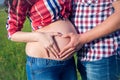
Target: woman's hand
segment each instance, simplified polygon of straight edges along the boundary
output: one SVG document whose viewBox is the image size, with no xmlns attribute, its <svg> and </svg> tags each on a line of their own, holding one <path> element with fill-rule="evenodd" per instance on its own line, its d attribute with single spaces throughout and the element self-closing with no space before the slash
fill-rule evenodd
<svg viewBox="0 0 120 80">
<path fill-rule="evenodd" d="M 38 31 L 28 32 L 23 32 L 19 31 L 15 33 L 11 36 L 11 40 L 17 42 L 27 42 L 25 43 L 30 42 L 37 42 L 41 44 L 42 44 L 43 48 L 44 47 L 48 54 L 48 57 L 50 57 L 49 52 L 51 55 L 52 53 L 51 58 L 56 58 L 57 59 L 59 57 L 58 54 L 60 50 L 59 49 L 57 45 L 55 40 L 54 39 L 55 36 L 61 36 L 62 34 L 58 32 L 42 32 Z"/>
<path fill-rule="evenodd" d="M 48 57 L 50 57 L 50 54 L 53 54 L 53 55 L 55 58 L 59 58 L 58 53 L 59 53 L 59 49 L 54 39 L 55 36 L 61 36 L 61 34 L 57 32 L 38 32 L 38 42 L 42 43 L 46 51 L 47 51 L 48 54 L 47 55 L 48 55 Z M 51 53 L 49 54 L 49 53 Z"/>
</svg>

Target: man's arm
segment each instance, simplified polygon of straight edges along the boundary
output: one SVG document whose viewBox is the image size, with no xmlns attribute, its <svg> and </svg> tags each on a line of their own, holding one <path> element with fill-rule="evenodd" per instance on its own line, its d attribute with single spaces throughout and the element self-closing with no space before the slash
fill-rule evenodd
<svg viewBox="0 0 120 80">
<path fill-rule="evenodd" d="M 120 0 L 118 1 L 117 1 L 113 3 L 113 7 L 115 8 L 115 12 L 104 21 L 100 24 L 98 25 L 94 28 L 82 34 L 67 34 L 62 36 L 65 37 L 69 37 L 71 41 L 70 41 L 68 45 L 65 46 L 65 47 L 59 54 L 62 60 L 68 58 L 74 54 L 72 53 L 78 50 L 86 43 L 88 43 L 94 40 L 105 36 L 110 34 L 111 33 L 120 29 Z"/>
</svg>

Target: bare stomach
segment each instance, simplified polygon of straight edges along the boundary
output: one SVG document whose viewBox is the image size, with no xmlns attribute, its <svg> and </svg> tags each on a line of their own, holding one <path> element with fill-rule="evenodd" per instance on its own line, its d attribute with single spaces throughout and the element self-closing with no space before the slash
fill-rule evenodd
<svg viewBox="0 0 120 80">
<path fill-rule="evenodd" d="M 63 34 L 72 33 L 70 32 L 75 33 L 77 33 L 75 29 L 69 20 L 61 20 L 57 21 L 53 23 L 49 24 L 51 25 L 45 26 L 45 27 L 38 30 L 36 31 L 43 32 L 59 32 Z M 53 55 L 51 53 L 50 57 L 47 56 L 47 52 L 44 47 L 40 42 L 30 42 L 26 44 L 26 54 L 29 56 L 41 58 L 44 58 L 53 59 Z M 60 37 L 56 36 L 58 37 L 55 37 L 55 40 L 60 50 L 64 49 L 62 48 L 64 47 L 68 44 L 69 40 L 68 38 L 64 38 Z"/>
</svg>

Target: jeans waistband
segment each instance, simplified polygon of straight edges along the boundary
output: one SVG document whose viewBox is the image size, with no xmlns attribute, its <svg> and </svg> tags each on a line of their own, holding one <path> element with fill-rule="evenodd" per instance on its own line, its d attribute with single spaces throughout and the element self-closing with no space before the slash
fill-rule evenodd
<svg viewBox="0 0 120 80">
<path fill-rule="evenodd" d="M 45 64 L 49 63 L 50 65 L 50 63 L 53 64 L 63 64 L 74 63 L 74 58 L 73 57 L 67 60 L 56 60 L 43 58 L 39 58 L 28 56 L 27 57 L 27 62 L 31 61 L 29 62 L 34 63 L 39 63 L 44 65 Z"/>
</svg>

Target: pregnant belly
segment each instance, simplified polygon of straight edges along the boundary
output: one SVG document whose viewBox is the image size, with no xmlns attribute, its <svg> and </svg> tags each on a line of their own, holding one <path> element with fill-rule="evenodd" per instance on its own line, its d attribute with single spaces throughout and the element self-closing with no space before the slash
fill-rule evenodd
<svg viewBox="0 0 120 80">
<path fill-rule="evenodd" d="M 45 26 L 45 27 L 38 30 L 36 31 L 43 32 L 59 32 L 63 34 L 72 33 L 70 32 L 75 33 L 76 33 L 76 31 L 73 26 L 69 20 L 66 20 L 62 21 L 64 20 L 61 20 L 57 21 L 53 23 L 49 24 L 51 25 Z M 26 51 L 27 55 L 34 57 L 43 58 L 47 58 L 52 59 L 53 57 L 53 56 L 51 53 L 49 58 L 47 55 L 47 52 L 42 44 L 43 43 L 37 42 L 30 42 L 26 44 Z M 64 49 L 62 48 L 64 47 L 68 44 L 69 40 L 69 38 L 64 38 L 56 36 L 55 39 L 56 42 L 60 50 Z"/>
</svg>

